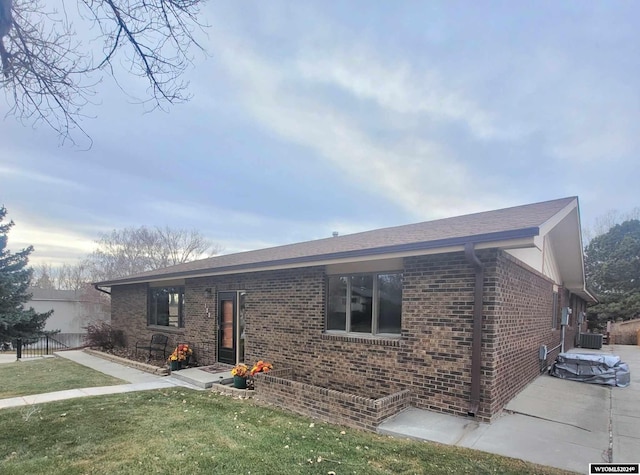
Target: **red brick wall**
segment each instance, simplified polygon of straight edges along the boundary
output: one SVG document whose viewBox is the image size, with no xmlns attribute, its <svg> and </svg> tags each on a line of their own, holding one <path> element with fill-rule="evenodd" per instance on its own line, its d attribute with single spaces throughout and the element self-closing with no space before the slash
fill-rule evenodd
<svg viewBox="0 0 640 475">
<path fill-rule="evenodd" d="M 246 362 L 251 363 L 264 358 L 276 366 L 291 368 L 293 381 L 376 400 L 405 390 L 410 390 L 412 405 L 420 408 L 466 416 L 470 395 L 471 347 L 475 274 L 462 252 L 405 258 L 401 338 L 374 339 L 324 333 L 325 293 L 324 267 L 258 272 L 247 274 L 187 279 L 185 292 L 186 306 L 185 329 L 167 332 L 174 338 L 195 343 L 198 361 L 208 364 L 216 361 L 216 304 L 218 291 L 246 290 Z M 482 353 L 482 381 L 479 420 L 488 420 L 502 409 L 503 405 L 539 373 L 538 348 L 542 343 L 552 347 L 559 338 L 559 330 L 551 331 L 552 282 L 508 255 L 495 250 L 478 251 L 479 258 L 486 264 Z M 144 286 L 114 287 L 112 321 L 131 337 L 167 330 L 146 327 L 146 292 Z M 208 288 L 212 290 L 211 297 L 204 290 Z"/>
<path fill-rule="evenodd" d="M 309 351 L 308 347 L 313 347 L 323 329 L 324 301 L 324 268 L 314 267 L 294 270 L 257 272 L 250 274 L 189 279 L 186 286 L 186 306 L 185 335 L 191 339 L 202 338 L 203 333 L 209 339 L 215 341 L 217 333 L 217 292 L 243 290 L 247 291 L 245 303 L 246 327 L 246 349 L 245 360 L 252 363 L 260 359 L 266 359 L 278 365 L 299 360 L 301 355 Z M 204 296 L 207 288 L 213 289 L 211 299 Z M 215 353 L 213 349 L 208 358 L 215 360 Z"/>
<path fill-rule="evenodd" d="M 549 351 L 560 344 L 561 330 L 552 329 L 553 287 L 552 281 L 506 253 L 499 252 L 494 266 L 490 266 L 487 270 L 485 303 L 492 302 L 485 315 L 484 334 L 487 349 L 493 349 L 486 354 L 486 365 L 483 370 L 487 376 L 491 375 L 489 385 L 486 389 L 490 391 L 490 413 L 497 414 L 504 405 L 544 370 L 548 363 L 552 362 L 561 349 L 551 350 L 545 363 L 539 361 L 539 347 L 545 344 Z M 577 325 L 566 328 L 565 350 L 572 348 Z M 559 308 L 568 305 L 568 292 L 561 288 L 559 292 Z"/>
<path fill-rule="evenodd" d="M 121 329 L 125 334 L 128 346 L 133 347 L 138 339 L 145 339 L 150 340 L 151 332 L 147 332 L 147 287 L 144 283 L 134 285 L 111 287 L 111 325 L 115 328 Z"/>
<path fill-rule="evenodd" d="M 462 252 L 411 258 L 406 259 L 404 276 L 402 326 L 406 344 L 400 349 L 397 370 L 407 375 L 413 397 L 412 404 L 420 408 L 463 415 L 467 413 L 470 395 L 471 347 L 475 274 L 473 269 L 467 262 Z"/>
<path fill-rule="evenodd" d="M 215 340 L 204 323 L 208 319 L 195 318 L 197 314 L 195 310 L 204 297 L 204 289 L 185 289 L 186 314 L 194 317 L 189 319 L 185 328 L 172 328 L 161 326 L 147 326 L 147 284 L 135 284 L 131 285 L 112 287 L 111 323 L 114 328 L 122 329 L 125 334 L 128 346 L 134 348 L 137 342 L 142 342 L 148 345 L 152 334 L 159 333 L 169 336 L 167 352 L 171 353 L 177 344 L 187 342 L 192 343 L 196 349 L 196 357 L 200 363 L 212 364 L 215 360 Z"/>
</svg>

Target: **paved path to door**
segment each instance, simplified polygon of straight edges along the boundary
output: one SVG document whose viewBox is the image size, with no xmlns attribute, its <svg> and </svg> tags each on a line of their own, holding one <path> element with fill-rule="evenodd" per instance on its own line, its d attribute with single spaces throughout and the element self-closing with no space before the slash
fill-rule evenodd
<svg viewBox="0 0 640 475">
<path fill-rule="evenodd" d="M 170 376 L 158 376 L 135 369 L 127 367 L 87 353 L 81 350 L 59 351 L 55 355 L 67 359 L 114 377 L 127 381 L 129 384 L 66 390 L 27 396 L 0 399 L 0 409 L 12 407 L 17 407 L 89 396 L 94 396 L 129 392 L 178 387 L 183 387 L 193 389 L 202 389 Z M 15 362 L 15 355 L 2 354 L 0 358 L 0 363 Z M 23 362 L 28 365 L 28 360 Z"/>
</svg>

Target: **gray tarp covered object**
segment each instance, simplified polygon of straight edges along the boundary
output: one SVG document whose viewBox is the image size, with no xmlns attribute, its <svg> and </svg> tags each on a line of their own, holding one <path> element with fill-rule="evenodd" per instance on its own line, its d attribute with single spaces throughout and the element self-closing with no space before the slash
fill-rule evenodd
<svg viewBox="0 0 640 475">
<path fill-rule="evenodd" d="M 628 365 L 621 361 L 620 357 L 613 355 L 585 354 L 584 353 L 560 353 L 551 367 L 550 374 L 555 377 L 577 381 L 598 384 L 625 387 L 630 384 L 630 374 Z"/>
</svg>

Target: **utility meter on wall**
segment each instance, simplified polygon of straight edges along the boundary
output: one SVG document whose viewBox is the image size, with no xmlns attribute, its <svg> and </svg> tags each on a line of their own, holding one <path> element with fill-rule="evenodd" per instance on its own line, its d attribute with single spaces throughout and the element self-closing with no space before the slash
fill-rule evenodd
<svg viewBox="0 0 640 475">
<path fill-rule="evenodd" d="M 563 307 L 562 310 L 561 321 L 561 325 L 565 326 L 569 325 L 569 317 L 572 313 L 572 309 L 569 307 Z"/>
</svg>

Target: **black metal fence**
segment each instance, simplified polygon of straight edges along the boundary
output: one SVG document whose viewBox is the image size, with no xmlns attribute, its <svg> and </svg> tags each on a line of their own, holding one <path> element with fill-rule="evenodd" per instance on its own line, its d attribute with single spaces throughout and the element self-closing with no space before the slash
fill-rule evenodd
<svg viewBox="0 0 640 475">
<path fill-rule="evenodd" d="M 86 333 L 57 333 L 53 335 L 52 334 L 52 338 L 63 344 L 68 348 L 78 348 L 86 346 Z"/>
<path fill-rule="evenodd" d="M 29 338 L 17 338 L 14 343 L 17 359 L 44 356 L 53 354 L 53 352 L 69 348 L 67 345 L 55 337 L 58 335 L 51 335 L 46 334 Z"/>
</svg>

